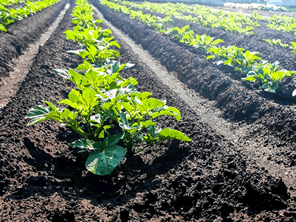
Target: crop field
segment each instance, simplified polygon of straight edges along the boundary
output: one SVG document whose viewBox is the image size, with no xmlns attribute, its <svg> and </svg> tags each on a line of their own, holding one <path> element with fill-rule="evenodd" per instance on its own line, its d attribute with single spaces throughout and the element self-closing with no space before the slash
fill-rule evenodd
<svg viewBox="0 0 296 222">
<path fill-rule="evenodd" d="M 1 0 L 0 6 L 0 221 L 214 221 L 296 221 L 296 14 L 292 12 L 261 11 L 178 3 L 158 3 L 115 0 Z"/>
</svg>

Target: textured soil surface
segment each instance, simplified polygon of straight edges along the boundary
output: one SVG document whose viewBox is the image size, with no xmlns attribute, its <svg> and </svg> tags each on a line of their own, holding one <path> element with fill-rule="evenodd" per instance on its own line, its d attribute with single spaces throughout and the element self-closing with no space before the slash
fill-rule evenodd
<svg viewBox="0 0 296 222">
<path fill-rule="evenodd" d="M 193 52 L 185 45 L 178 44 L 170 38 L 158 34 L 144 25 L 131 19 L 125 15 L 116 13 L 102 5 L 97 5 L 101 10 L 107 20 L 110 20 L 113 24 L 131 37 L 136 43 L 141 44 L 144 49 L 149 51 L 151 55 L 159 60 L 162 65 L 163 65 L 189 87 L 193 89 L 204 97 L 215 102 L 215 106 L 219 108 L 223 113 L 222 115 L 226 118 L 237 122 L 241 121 L 251 123 L 254 131 L 263 131 L 259 133 L 262 138 L 266 135 L 268 137 L 272 135 L 278 138 L 273 146 L 282 146 L 288 143 L 293 144 L 295 141 L 295 106 L 293 101 L 282 97 L 278 95 L 273 96 L 266 93 L 250 84 L 241 81 L 234 78 L 229 72 L 206 60 L 205 56 L 197 51 Z M 265 140 L 267 144 L 269 139 L 265 138 Z M 293 160 L 292 154 L 291 161 Z"/>
<path fill-rule="evenodd" d="M 18 90 L 20 84 L 24 79 L 28 73 L 34 59 L 34 58 L 38 52 L 40 46 L 42 46 L 51 36 L 51 35 L 55 30 L 64 16 L 69 7 L 69 3 L 67 3 L 56 19 L 45 32 L 43 32 L 39 39 L 33 44 L 30 44 L 26 50 L 22 52 L 22 54 L 12 60 L 12 64 L 14 65 L 14 70 L 10 71 L 7 76 L 3 76 L 1 79 L 0 96 L 1 94 L 0 101 L 0 108 L 4 107 L 10 100 L 11 97 L 15 95 Z"/>
<path fill-rule="evenodd" d="M 29 44 L 31 44 L 38 40 L 43 32 L 47 31 L 46 30 L 56 18 L 64 7 L 67 0 L 62 0 L 62 1 L 52 6 L 37 13 L 33 16 L 29 16 L 28 18 L 21 20 L 9 25 L 7 28 L 8 32 L 0 32 L 0 55 L 1 53 L 0 62 L 0 86 L 1 84 L 1 78 L 8 75 L 9 71 L 13 70 L 13 64 L 11 64 L 13 58 L 17 58 L 24 50 L 28 48 Z"/>
<path fill-rule="evenodd" d="M 296 221 L 294 155 L 294 109 L 292 103 L 282 104 L 258 94 L 258 90 L 249 88 L 214 66 L 197 53 L 190 51 L 166 37 L 160 36 L 150 29 L 93 1 L 93 3 L 112 24 L 129 35 L 125 37 L 114 29 L 114 36 L 121 46 L 121 61 L 137 64 L 121 73 L 125 77 L 133 76 L 139 81 L 138 91 L 151 91 L 154 97 L 167 100 L 169 105 L 177 107 L 182 112 L 182 121 L 176 122 L 170 117 L 160 119 L 160 125 L 180 130 L 192 139 L 191 143 L 172 141 L 163 142 L 146 149 L 143 153 L 124 159 L 111 176 L 99 177 L 87 172 L 84 167 L 85 157 L 78 155 L 75 149 L 69 148 L 68 143 L 77 139 L 77 135 L 56 122 L 50 121 L 27 127 L 26 114 L 31 107 L 44 101 L 56 102 L 66 97 L 73 85 L 65 80 L 55 75 L 52 69 L 75 68 L 81 61 L 77 56 L 69 54 L 66 50 L 74 50 L 80 47 L 65 38 L 64 31 L 72 28 L 71 17 L 73 1 L 60 25 L 44 46 L 40 47 L 29 72 L 16 94 L 6 106 L 0 110 L 0 221 L 7 221 Z M 113 28 L 111 24 L 103 23 L 103 28 Z M 190 102 L 190 96 L 197 99 Z M 168 84 L 172 79 L 176 84 Z"/>
</svg>

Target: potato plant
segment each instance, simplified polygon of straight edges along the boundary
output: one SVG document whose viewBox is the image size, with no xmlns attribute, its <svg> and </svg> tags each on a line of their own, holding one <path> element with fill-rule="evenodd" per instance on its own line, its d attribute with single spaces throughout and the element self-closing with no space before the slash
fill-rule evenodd
<svg viewBox="0 0 296 222">
<path fill-rule="evenodd" d="M 224 64 L 235 68 L 236 70 L 244 75 L 246 75 L 252 68 L 255 63 L 262 60 L 262 59 L 259 52 L 252 52 L 248 51 L 248 50 L 244 52 L 241 50 L 236 50 L 232 55 L 228 56 L 228 60 L 225 61 Z"/>
<path fill-rule="evenodd" d="M 21 3 L 25 2 L 25 0 L 2 0 L 0 4 L 0 5 L 7 6 L 8 6 Z"/>
<path fill-rule="evenodd" d="M 284 15 L 280 16 L 274 15 L 268 19 L 269 24 L 267 26 L 268 28 L 279 31 L 287 32 L 292 33 L 296 35 L 296 19 L 292 17 L 289 17 Z"/>
<path fill-rule="evenodd" d="M 168 34 L 182 43 L 188 44 L 198 48 L 204 53 L 209 54 L 206 59 L 216 59 L 218 60 L 217 64 L 224 64 L 232 67 L 239 72 L 243 80 L 249 81 L 261 85 L 262 89 L 271 93 L 275 93 L 281 82 L 285 77 L 290 77 L 294 73 L 293 71 L 279 70 L 277 66 L 275 71 L 265 69 L 264 75 L 259 67 L 273 67 L 273 65 L 262 60 L 259 52 L 251 52 L 243 48 L 240 48 L 234 45 L 227 47 L 218 47 L 217 44 L 224 41 L 220 39 L 213 40 L 212 37 L 205 35 L 195 35 L 194 39 L 194 32 L 190 29 L 190 25 L 187 25 L 181 28 L 177 27 L 169 28 L 171 29 L 166 28 L 166 34 Z M 118 2 L 136 7 L 139 5 L 137 4 L 118 0 L 111 2 L 107 0 L 100 1 L 108 7 L 121 11 L 120 8 L 128 9 L 125 5 L 114 3 Z M 160 3 L 156 6 L 152 3 L 144 3 L 139 6 L 141 8 L 150 9 L 151 7 L 159 12 L 163 10 L 174 9 L 174 7 L 169 4 L 168 8 L 163 8 Z M 212 12 L 207 9 L 202 9 L 207 13 L 202 13 L 198 16 L 207 16 L 209 17 L 203 21 L 209 22 L 212 18 L 213 22 L 216 18 L 208 14 Z M 124 10 L 130 17 L 133 13 L 131 7 L 127 10 Z M 247 34 L 247 32 L 253 29 L 246 27 L 244 32 Z M 145 23 L 143 18 L 139 15 L 138 20 Z M 235 19 L 238 22 L 245 20 L 242 16 L 238 21 L 236 16 Z M 291 42 L 292 46 L 290 47 L 294 50 L 295 44 Z M 217 14 L 224 15 L 220 10 Z M 177 16 L 183 16 L 183 15 L 177 12 Z M 144 14 L 141 12 L 137 11 L 136 14 Z M 252 23 L 246 22 L 244 24 L 250 24 Z M 256 17 L 256 14 L 252 15 Z M 150 25 L 153 26 L 152 22 Z"/>
<path fill-rule="evenodd" d="M 77 0 L 77 5 L 73 12 L 73 23 L 78 25 L 71 32 L 66 31 L 67 38 L 77 41 L 81 46 L 81 50 L 73 52 L 81 57 L 85 60 L 74 70 L 53 70 L 59 75 L 75 83 L 77 89 L 72 89 L 67 98 L 57 102 L 69 108 L 60 108 L 45 100 L 45 105 L 38 105 L 29 110 L 27 117 L 31 119 L 29 125 L 50 119 L 55 120 L 67 126 L 79 134 L 81 138 L 71 143 L 71 147 L 76 147 L 89 154 L 85 164 L 87 169 L 91 172 L 97 175 L 110 175 L 128 151 L 129 155 L 143 151 L 150 145 L 163 140 L 174 139 L 185 141 L 191 141 L 188 137 L 178 130 L 163 128 L 157 123 L 157 117 L 166 115 L 171 116 L 178 121 L 182 120 L 178 108 L 167 106 L 165 101 L 152 98 L 150 92 L 138 92 L 135 87 L 137 83 L 136 79 L 132 78 L 125 79 L 120 76 L 120 71 L 124 68 L 131 67 L 131 64 L 120 64 L 120 62 L 114 60 L 114 56 L 119 56 L 115 50 L 110 49 L 110 46 L 120 47 L 118 43 L 110 36 L 110 30 L 104 30 L 97 28 L 95 24 L 100 23 L 92 18 L 92 10 L 85 0 Z M 85 37 L 82 34 L 88 32 Z"/>
<path fill-rule="evenodd" d="M 296 53 L 296 42 L 290 42 L 291 44 L 292 45 L 288 48 L 292 49 L 292 53 Z"/>
<path fill-rule="evenodd" d="M 273 40 L 267 39 L 262 39 L 265 41 L 271 45 L 271 46 L 278 45 L 283 48 L 289 47 L 289 45 L 287 44 L 282 43 L 280 39 L 271 39 Z"/>
<path fill-rule="evenodd" d="M 213 11 L 209 8 L 204 6 L 197 6 L 199 5 L 190 6 L 181 3 L 175 4 L 168 3 L 164 4 L 158 4 L 147 2 L 141 4 L 135 3 L 128 1 L 113 1 L 111 2 L 119 2 L 124 5 L 135 7 L 142 9 L 146 9 L 160 13 L 162 13 L 168 16 L 173 16 L 176 18 L 183 20 L 200 24 L 206 26 L 217 28 L 221 28 L 227 31 L 232 32 L 237 32 L 243 35 L 253 35 L 253 26 L 259 26 L 261 25 L 250 16 L 246 16 L 238 13 L 226 13 L 221 10 L 217 11 Z M 187 15 L 181 14 L 185 12 L 193 14 L 198 16 Z M 247 27 L 243 28 L 244 24 Z"/>
<path fill-rule="evenodd" d="M 245 80 L 256 83 L 262 86 L 263 90 L 268 92 L 275 93 L 278 88 L 280 83 L 284 78 L 289 77 L 296 73 L 295 71 L 278 70 L 278 64 L 280 63 L 275 63 L 271 64 L 265 61 L 262 62 L 257 64 L 253 66 L 252 71 L 248 72 L 247 76 Z"/>
</svg>

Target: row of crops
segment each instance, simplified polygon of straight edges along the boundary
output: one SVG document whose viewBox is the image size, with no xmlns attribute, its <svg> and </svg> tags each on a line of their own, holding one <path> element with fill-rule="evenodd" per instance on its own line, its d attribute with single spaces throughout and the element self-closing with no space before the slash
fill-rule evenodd
<svg viewBox="0 0 296 222">
<path fill-rule="evenodd" d="M 0 4 L 0 5 L 7 6 L 8 6 L 16 4 L 23 3 L 26 1 L 24 0 L 2 0 Z"/>
<path fill-rule="evenodd" d="M 129 6 L 136 7 L 142 9 L 146 9 L 167 15 L 168 16 L 174 16 L 177 18 L 185 20 L 194 23 L 202 24 L 203 26 L 207 26 L 211 27 L 218 28 L 218 27 L 230 32 L 236 32 L 241 34 L 250 35 L 254 34 L 252 31 L 255 26 L 259 27 L 261 26 L 257 21 L 262 21 L 267 22 L 266 27 L 271 29 L 280 31 L 289 32 L 296 34 L 296 20 L 295 18 L 283 15 L 283 16 L 274 15 L 271 17 L 264 17 L 259 15 L 256 11 L 249 15 L 233 12 L 226 12 L 222 10 L 217 11 L 205 6 L 201 5 L 194 5 L 192 6 L 181 3 L 174 4 L 170 3 L 164 4 L 158 4 L 147 2 L 140 4 L 134 3 L 127 1 L 114 1 L 121 4 Z"/>
<path fill-rule="evenodd" d="M 59 2 L 61 0 L 44 0 L 42 1 L 26 1 L 26 5 L 24 7 L 20 7 L 16 9 L 12 8 L 8 9 L 6 6 L 12 4 L 16 4 L 22 2 L 20 1 L 5 1 L 3 5 L 0 5 L 0 31 L 8 32 L 7 31 L 7 26 L 10 24 L 14 23 L 14 22 L 25 18 L 36 13 L 37 12 L 49 7 Z"/>
<path fill-rule="evenodd" d="M 151 27 L 161 34 L 166 34 L 179 41 L 199 49 L 202 52 L 207 55 L 207 60 L 214 59 L 216 64 L 223 64 L 234 68 L 239 73 L 239 77 L 244 81 L 248 81 L 260 85 L 263 90 L 274 94 L 279 87 L 281 82 L 287 77 L 291 77 L 296 71 L 289 71 L 284 69 L 280 69 L 278 62 L 271 63 L 265 60 L 260 57 L 260 52 L 252 52 L 247 49 L 238 47 L 235 44 L 227 47 L 219 47 L 218 44 L 225 41 L 221 39 L 215 39 L 208 35 L 197 35 L 190 29 L 190 25 L 187 25 L 181 28 L 177 27 L 170 27 L 172 22 L 172 15 L 177 11 L 181 11 L 193 13 L 197 15 L 195 18 L 204 18 L 211 17 L 212 12 L 203 6 L 187 6 L 183 4 L 157 4 L 149 3 L 137 4 L 124 1 L 119 3 L 115 2 L 111 2 L 107 0 L 103 0 L 101 3 L 114 10 L 128 15 L 132 18 L 142 22 Z M 161 12 L 167 15 L 166 17 L 162 18 L 149 14 L 143 14 L 143 12 L 139 10 L 134 10 L 126 5 L 136 6 L 142 8 L 149 8 L 149 10 Z M 233 16 L 233 22 L 238 23 L 241 27 L 244 20 L 244 24 L 258 24 L 253 20 L 244 15 Z M 270 41 L 271 44 L 278 44 L 278 42 Z M 296 44 L 296 43 L 292 41 L 293 48 Z M 222 10 L 217 13 L 223 15 Z M 177 5 L 181 5 L 185 7 L 177 7 Z M 213 26 L 216 28 L 221 26 Z M 200 21 L 206 21 L 201 19 Z"/>
<path fill-rule="evenodd" d="M 169 17 L 173 17 L 192 23 L 196 23 L 207 27 L 218 28 L 230 32 L 238 33 L 242 35 L 254 35 L 253 27 L 261 27 L 260 21 L 266 22 L 269 24 L 261 24 L 273 30 L 286 32 L 296 34 L 296 20 L 295 18 L 283 15 L 283 16 L 274 15 L 268 18 L 260 16 L 256 11 L 249 15 L 239 13 L 231 12 L 224 12 L 223 10 L 215 11 L 208 7 L 201 5 L 197 5 L 191 6 L 181 3 L 174 4 L 170 3 L 164 4 L 158 4 L 147 2 L 140 4 L 134 3 L 127 1 L 113 1 L 124 5 L 134 7 L 144 10 L 149 10 L 154 12 L 161 13 Z M 293 53 L 296 53 L 296 42 L 282 43 L 280 39 L 265 39 L 272 45 L 277 45 L 284 48 L 289 47 Z"/>
<path fill-rule="evenodd" d="M 227 62 L 210 50 L 221 50 L 235 44 L 233 51 L 242 56 L 253 56 L 255 62 L 266 59 L 265 53 L 253 54 L 256 49 L 230 42 L 232 36 L 249 39 L 256 38 L 256 26 L 253 35 L 242 35 L 217 28 L 205 28 L 198 24 L 193 25 L 168 16 L 160 17 L 155 13 L 130 8 L 136 19 L 108 8 L 95 0 L 62 0 L 53 6 L 7 27 L 8 32 L 2 32 L 2 60 L 16 58 L 17 53 L 8 54 L 6 49 L 23 44 L 36 48 L 36 55 L 30 56 L 28 64 L 24 46 L 19 54 L 24 53 L 25 60 L 20 56 L 15 63 L 25 63 L 25 70 L 13 65 L 16 74 L 23 73 L 27 76 L 20 82 L 9 102 L 0 111 L 0 150 L 1 154 L 0 183 L 1 218 L 5 221 L 19 220 L 66 221 L 110 221 L 234 221 L 238 218 L 245 221 L 294 220 L 295 191 L 294 162 L 295 123 L 294 105 L 285 105 L 261 96 L 278 94 L 266 93 L 258 87 L 234 77 L 214 64 L 219 61 Z M 11 71 L 6 71 L 12 77 L 2 77 L 3 84 L 2 90 L 10 90 L 6 83 L 14 80 Z M 41 35 L 49 38 L 43 45 L 37 38 L 48 28 L 53 32 L 45 32 Z M 157 21 L 155 26 L 140 22 L 143 17 L 152 22 Z M 293 70 L 280 65 L 277 70 Z M 247 76 L 238 71 L 232 75 Z M 262 40 L 262 45 L 273 48 Z M 244 68 L 235 63 L 235 68 Z M 24 3 L 12 7 L 23 7 Z"/>
<path fill-rule="evenodd" d="M 83 63 L 74 69 L 59 69 L 55 70 L 56 73 L 74 83 L 76 89 L 72 89 L 67 98 L 57 103 L 67 105 L 71 108 L 59 108 L 46 100 L 46 105 L 38 105 L 28 111 L 27 118 L 33 118 L 29 125 L 51 119 L 55 120 L 69 127 L 80 135 L 81 139 L 77 140 L 70 145 L 76 147 L 89 154 L 85 165 L 88 170 L 93 173 L 99 175 L 109 175 L 121 161 L 126 153 L 125 147 L 129 155 L 143 151 L 147 147 L 157 142 L 169 139 L 174 139 L 186 141 L 192 141 L 186 136 L 177 130 L 162 128 L 157 125 L 157 117 L 166 115 L 174 117 L 179 122 L 181 118 L 178 108 L 166 106 L 166 101 L 162 101 L 151 97 L 151 92 L 138 92 L 135 88 L 137 81 L 132 77 L 125 79 L 120 76 L 120 71 L 133 65 L 129 64 L 122 64 L 114 59 L 121 54 L 113 48 L 120 48 L 120 45 L 110 35 L 112 31 L 96 26 L 102 20 L 95 20 L 92 15 L 92 7 L 88 4 L 86 0 L 78 0 L 76 8 L 73 9 L 73 18 L 72 22 L 77 25 L 72 29 L 65 32 L 68 39 L 73 40 L 81 45 L 81 49 L 68 52 L 79 55 L 83 59 Z"/>
</svg>

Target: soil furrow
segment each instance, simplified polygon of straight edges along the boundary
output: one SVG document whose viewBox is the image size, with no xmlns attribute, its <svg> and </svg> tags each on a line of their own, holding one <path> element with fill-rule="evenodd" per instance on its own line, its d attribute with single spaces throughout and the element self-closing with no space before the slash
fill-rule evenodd
<svg viewBox="0 0 296 222">
<path fill-rule="evenodd" d="M 74 68 L 83 61 L 78 57 L 66 52 L 80 48 L 77 44 L 66 39 L 64 31 L 72 28 L 71 13 L 74 4 L 71 0 L 71 5 L 60 25 L 47 42 L 39 50 L 28 74 L 16 94 L 0 113 L 0 190 L 0 216 L 3 221 L 21 220 L 34 221 L 234 221 L 242 220 L 247 221 L 292 221 L 296 219 L 294 200 L 283 181 L 275 178 L 255 164 L 248 161 L 246 155 L 238 150 L 235 144 L 213 129 L 169 87 L 161 82 L 151 68 L 144 63 L 120 37 L 116 36 L 121 46 L 121 62 L 132 62 L 135 66 L 122 72 L 123 77 L 134 76 L 139 82 L 138 91 L 151 91 L 154 97 L 167 100 L 169 105 L 179 108 L 182 114 L 182 121 L 176 123 L 172 117 L 159 117 L 159 125 L 182 131 L 192 139 L 191 143 L 172 141 L 162 142 L 146 149 L 142 154 L 126 157 L 110 176 L 102 177 L 91 174 L 84 169 L 85 157 L 77 155 L 77 151 L 67 145 L 78 137 L 77 135 L 58 123 L 50 121 L 27 127 L 26 114 L 31 107 L 46 100 L 54 103 L 66 97 L 74 85 L 55 75 L 52 68 Z M 208 102 L 211 111 L 216 112 Z M 108 27 L 103 23 L 102 28 Z"/>
<path fill-rule="evenodd" d="M 161 84 L 157 81 L 153 79 L 153 83 L 151 82 L 150 81 L 150 85 L 152 85 L 150 88 L 153 92 L 154 93 L 156 92 L 157 95 L 159 95 L 157 92 L 159 87 Z M 228 152 L 230 153 L 235 156 L 237 154 L 238 150 L 235 150 L 233 146 L 234 145 L 229 145 L 229 147 Z M 139 80 L 140 83 L 143 77 L 145 79 L 149 78 L 149 77 L 146 76 L 144 77 L 139 73 L 135 72 L 133 76 Z M 205 172 L 210 172 L 210 174 L 213 173 L 215 174 L 213 170 L 213 168 L 209 167 L 210 168 L 204 167 L 203 170 Z M 254 167 L 256 169 L 257 168 L 253 166 L 255 165 L 249 165 L 248 168 L 252 173 L 253 170 L 254 172 Z M 122 40 L 121 42 L 122 36 L 120 33 L 119 37 L 117 34 L 117 40 L 120 39 L 120 44 L 123 45 L 124 45 Z M 146 53 L 143 57 L 144 59 L 142 60 L 146 61 L 151 59 L 148 58 L 147 60 L 147 54 Z M 187 110 L 180 108 L 184 106 L 182 105 L 181 107 L 177 107 L 179 108 L 184 112 L 188 112 L 188 107 L 185 109 Z M 185 160 L 181 165 L 187 165 L 188 168 L 188 158 L 186 162 Z M 202 122 L 204 121 L 203 118 L 204 117 L 196 116 L 194 117 L 197 119 L 201 118 Z M 135 47 L 131 48 L 128 47 L 127 51 L 132 51 L 135 49 L 133 48 Z M 150 70 L 151 66 L 151 63 L 150 65 L 148 61 L 148 65 L 146 62 L 146 67 L 149 67 Z M 163 72 L 163 69 L 157 70 L 157 69 L 153 71 L 159 72 Z M 136 48 L 136 55 L 139 56 L 139 52 Z M 223 153 L 226 151 L 222 147 L 221 152 Z M 249 163 L 249 164 L 253 162 L 253 160 L 252 159 Z M 145 86 L 146 88 L 148 84 L 146 82 Z M 243 159 L 245 160 L 246 158 L 244 155 Z M 174 83 L 173 87 L 178 85 L 176 85 Z M 157 87 L 153 87 L 153 84 L 155 86 L 159 86 Z M 208 124 L 204 122 L 205 125 L 209 125 Z M 210 218 L 210 216 L 208 217 L 204 217 L 206 218 Z M 214 219 L 210 219 L 211 222 Z M 259 169 L 255 170 L 258 172 Z M 238 165 L 239 163 L 241 161 L 238 161 Z M 152 78 L 153 78 L 151 75 L 150 78 Z M 109 26 L 106 28 L 110 28 Z M 164 197 L 164 199 L 168 199 L 166 198 Z M 187 105 L 186 103 L 185 108 Z M 160 79 L 165 79 L 163 78 L 162 78 Z M 180 95 L 176 96 L 179 97 L 179 96 Z M 220 124 L 218 123 L 217 123 L 215 124 Z M 183 96 L 182 98 L 184 98 Z M 192 116 L 191 118 L 193 118 Z M 215 118 L 214 116 L 213 118 Z M 215 128 L 214 126 L 213 128 Z M 184 173 L 183 175 L 185 175 Z M 132 210 L 131 208 L 130 210 Z M 185 212 L 184 214 L 186 214 Z M 179 102 L 180 104 L 180 101 Z M 192 119 L 191 120 L 192 122 Z M 211 121 L 210 122 L 211 124 Z M 241 157 L 242 159 L 242 156 Z M 190 160 L 190 157 L 189 158 Z M 261 170 L 261 167 L 260 169 Z M 186 179 L 185 180 L 186 182 Z M 182 203 L 181 204 L 182 206 Z M 169 213 L 169 210 L 168 211 Z M 188 221 L 188 218 L 187 219 Z"/>
<path fill-rule="evenodd" d="M 60 12 L 64 7 L 66 3 L 66 0 L 62 0 L 62 1 L 35 14 L 24 19 L 15 22 L 7 27 L 8 32 L 0 32 L 0 54 L 2 55 L 0 59 L 0 85 L 2 84 L 1 81 L 2 77 L 6 76 L 14 69 L 11 65 L 12 59 L 16 58 L 22 54 L 30 45 L 38 40 L 43 32 L 50 26 L 60 13 Z"/>
<path fill-rule="evenodd" d="M 57 101 L 65 97 L 64 93 L 74 86 L 56 77 L 52 69 L 57 68 L 63 68 L 76 67 L 80 62 L 79 58 L 66 52 L 66 50 L 79 48 L 79 46 L 71 41 L 66 40 L 64 31 L 72 28 L 71 15 L 74 5 L 74 1 L 70 1 L 70 8 L 67 12 L 57 28 L 46 43 L 40 47 L 28 74 L 22 83 L 16 95 L 12 97 L 10 102 L 3 108 L 0 114 L 0 143 L 1 163 L 0 176 L 1 180 L 0 187 L 1 216 L 0 217 L 2 221 L 11 221 L 15 220 L 24 221 L 73 221 L 73 213 L 65 214 L 58 209 L 64 207 L 63 200 L 57 195 L 55 187 L 60 187 L 63 182 L 59 177 L 53 178 L 54 170 L 59 161 L 62 167 L 68 160 L 65 154 L 58 158 L 59 154 L 63 152 L 63 143 L 68 150 L 68 144 L 60 141 L 70 132 L 66 131 L 60 131 L 59 124 L 51 124 L 29 128 L 26 126 L 27 122 L 25 116 L 29 108 L 37 104 L 42 104 L 44 100 Z M 47 171 L 53 171 L 50 175 L 46 174 Z M 64 171 L 60 168 L 61 174 L 62 176 Z"/>
<path fill-rule="evenodd" d="M 213 102 L 223 113 L 223 118 L 236 121 L 240 124 L 245 122 L 251 125 L 251 129 L 247 134 L 246 139 L 253 140 L 257 144 L 261 144 L 268 149 L 272 150 L 273 155 L 266 157 L 268 160 L 294 168 L 294 162 L 295 150 L 293 149 L 295 140 L 295 110 L 294 106 L 286 105 L 284 102 L 277 104 L 272 101 L 265 98 L 260 91 L 256 90 L 248 85 L 244 85 L 240 82 L 231 79 L 222 72 L 207 62 L 205 58 L 197 56 L 188 52 L 186 47 L 182 47 L 172 42 L 166 37 L 160 36 L 146 26 L 138 22 L 132 20 L 127 16 L 117 13 L 93 1 L 93 2 L 101 11 L 108 20 L 118 28 L 129 35 L 129 37 L 139 44 L 166 67 L 168 71 L 174 72 L 181 81 L 204 97 Z M 261 153 L 257 151 L 254 153 Z"/>
<path fill-rule="evenodd" d="M 136 44 L 127 36 L 105 19 L 98 9 L 94 8 L 100 19 L 112 30 L 115 35 L 129 45 L 132 50 L 155 74 L 158 79 L 164 84 L 169 87 L 171 91 L 175 92 L 186 104 L 189 107 L 194 111 L 205 124 L 207 124 L 221 135 L 222 135 L 236 145 L 237 149 L 245 152 L 247 156 L 254 160 L 259 166 L 264 168 L 275 177 L 282 177 L 285 183 L 290 187 L 295 187 L 296 181 L 296 169 L 285 166 L 268 157 L 272 156 L 276 147 L 269 146 L 265 143 L 259 142 L 260 138 L 253 133 L 252 137 L 249 136 L 252 129 L 252 125 L 242 124 L 231 122 L 221 118 L 222 112 L 218 109 L 214 107 L 214 103 L 203 98 L 194 91 L 187 88 L 187 86 L 178 80 L 173 72 L 168 72 L 167 69 L 151 56 L 150 53 L 144 50 L 140 46 Z M 254 161 L 250 161 L 252 164 Z"/>
<path fill-rule="evenodd" d="M 59 15 L 52 25 L 50 26 L 46 32 L 42 34 L 39 40 L 34 44 L 30 45 L 28 49 L 20 56 L 16 59 L 11 62 L 14 64 L 14 71 L 10 72 L 8 77 L 2 77 L 2 86 L 0 86 L 0 109 L 4 107 L 10 100 L 11 97 L 14 96 L 18 89 L 20 83 L 25 77 L 29 71 L 29 67 L 32 65 L 33 59 L 37 53 L 40 46 L 42 46 L 48 40 L 51 35 L 56 29 L 63 18 L 65 14 L 69 7 L 69 3 L 67 3 L 64 8 Z"/>
</svg>

